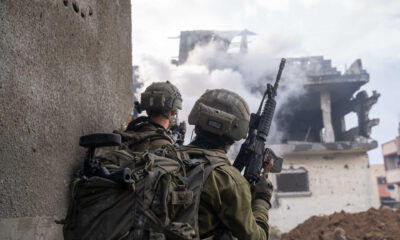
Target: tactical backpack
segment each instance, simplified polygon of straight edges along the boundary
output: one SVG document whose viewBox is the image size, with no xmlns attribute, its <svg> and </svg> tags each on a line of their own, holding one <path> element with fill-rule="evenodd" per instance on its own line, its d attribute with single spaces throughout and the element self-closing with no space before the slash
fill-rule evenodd
<svg viewBox="0 0 400 240">
<path fill-rule="evenodd" d="M 188 147 L 183 147 L 178 150 L 171 146 L 165 146 L 154 153 L 144 152 L 134 152 L 127 150 L 116 150 L 107 152 L 94 158 L 112 174 L 127 168 L 131 169 L 131 177 L 129 181 L 123 184 L 106 178 L 97 176 L 76 178 L 73 182 L 71 190 L 72 196 L 64 228 L 64 240 L 91 239 L 123 240 L 132 239 L 199 239 L 197 217 L 202 186 L 209 174 L 215 167 L 227 164 L 227 159 L 223 155 L 211 151 L 195 149 Z"/>
</svg>

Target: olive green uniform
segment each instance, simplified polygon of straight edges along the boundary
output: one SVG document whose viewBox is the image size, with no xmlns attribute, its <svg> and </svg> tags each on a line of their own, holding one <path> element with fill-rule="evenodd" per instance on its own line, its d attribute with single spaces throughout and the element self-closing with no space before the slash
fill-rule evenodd
<svg viewBox="0 0 400 240">
<path fill-rule="evenodd" d="M 167 130 L 160 125 L 146 117 L 142 117 L 135 122 L 134 122 L 133 126 L 129 126 L 127 130 L 123 132 L 117 131 L 115 132 L 121 135 L 123 144 L 123 148 L 127 148 L 131 150 L 137 152 L 149 151 L 157 149 L 164 145 L 173 145 L 174 141 L 168 133 Z"/>
<path fill-rule="evenodd" d="M 200 198 L 200 203 L 198 216 L 199 226 L 199 231 L 201 238 L 211 239 L 220 230 L 222 226 L 239 239 L 268 239 L 269 234 L 268 215 L 268 209 L 263 205 L 258 205 L 255 201 L 252 206 L 252 198 L 249 185 L 246 179 L 242 176 L 238 170 L 231 165 L 224 151 L 220 150 L 211 150 L 225 158 L 227 164 L 214 168 L 204 183 Z"/>
</svg>

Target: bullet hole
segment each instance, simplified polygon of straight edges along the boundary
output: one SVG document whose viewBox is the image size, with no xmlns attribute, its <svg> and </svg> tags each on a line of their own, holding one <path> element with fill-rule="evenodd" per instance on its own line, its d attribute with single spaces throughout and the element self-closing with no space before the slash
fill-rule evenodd
<svg viewBox="0 0 400 240">
<path fill-rule="evenodd" d="M 345 169 L 349 169 L 349 167 L 346 163 L 344 166 Z"/>
<path fill-rule="evenodd" d="M 63 0 L 64 7 L 65 5 L 67 8 L 68 4 L 68 0 Z"/>
<path fill-rule="evenodd" d="M 74 11 L 77 13 L 79 12 L 79 7 L 77 3 L 78 2 L 74 2 L 72 3 Z"/>
<path fill-rule="evenodd" d="M 36 150 L 36 149 L 32 147 L 32 150 L 35 154 Z"/>
<path fill-rule="evenodd" d="M 89 5 L 89 16 L 92 16 L 93 15 L 93 11 L 91 7 Z"/>
<path fill-rule="evenodd" d="M 85 13 L 83 12 L 81 12 L 81 17 L 84 18 L 85 18 Z"/>
</svg>

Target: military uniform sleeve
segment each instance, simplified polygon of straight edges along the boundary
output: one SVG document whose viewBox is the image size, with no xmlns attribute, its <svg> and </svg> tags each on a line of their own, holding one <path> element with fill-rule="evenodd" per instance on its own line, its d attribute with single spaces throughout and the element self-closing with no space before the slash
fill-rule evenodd
<svg viewBox="0 0 400 240">
<path fill-rule="evenodd" d="M 263 205 L 251 205 L 251 195 L 248 183 L 238 170 L 231 166 L 228 165 L 215 168 L 205 182 L 202 191 L 199 212 L 199 221 L 200 235 L 206 235 L 215 230 L 220 222 L 231 231 L 233 235 L 239 239 L 249 239 L 253 240 L 264 239 L 268 239 L 269 228 L 268 225 L 268 211 Z"/>
</svg>

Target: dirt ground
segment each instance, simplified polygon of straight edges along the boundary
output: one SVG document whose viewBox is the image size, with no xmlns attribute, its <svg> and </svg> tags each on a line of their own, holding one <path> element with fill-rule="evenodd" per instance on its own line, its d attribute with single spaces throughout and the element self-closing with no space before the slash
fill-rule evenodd
<svg viewBox="0 0 400 240">
<path fill-rule="evenodd" d="M 327 216 L 313 216 L 288 233 L 282 235 L 281 240 L 364 240 L 400 240 L 400 211 L 395 211 L 388 209 L 383 209 L 379 210 L 371 208 L 368 211 L 359 213 L 349 213 L 343 212 L 337 213 Z"/>
</svg>

